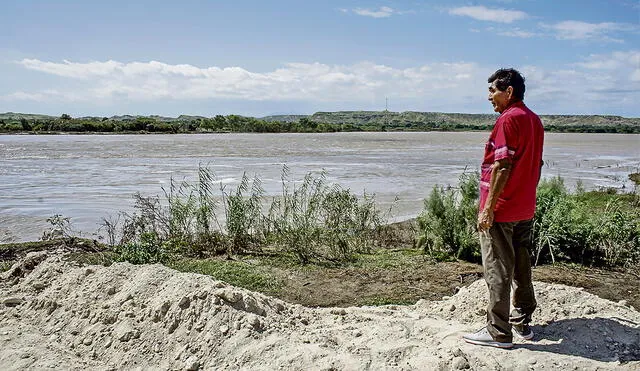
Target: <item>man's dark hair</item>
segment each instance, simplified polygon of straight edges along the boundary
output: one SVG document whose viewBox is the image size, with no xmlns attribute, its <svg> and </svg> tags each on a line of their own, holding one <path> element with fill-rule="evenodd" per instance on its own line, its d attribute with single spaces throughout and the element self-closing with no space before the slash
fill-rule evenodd
<svg viewBox="0 0 640 371">
<path fill-rule="evenodd" d="M 511 85 L 513 89 L 513 95 L 516 99 L 520 101 L 524 99 L 525 87 L 525 79 L 520 72 L 514 69 L 510 68 L 508 69 L 500 69 L 493 73 L 488 79 L 488 83 L 492 84 L 495 80 L 495 86 L 501 91 L 505 91 Z"/>
</svg>

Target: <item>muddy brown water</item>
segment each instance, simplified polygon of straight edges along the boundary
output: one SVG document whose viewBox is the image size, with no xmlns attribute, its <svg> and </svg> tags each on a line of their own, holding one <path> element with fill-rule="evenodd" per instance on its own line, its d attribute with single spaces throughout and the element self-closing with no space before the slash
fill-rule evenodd
<svg viewBox="0 0 640 371">
<path fill-rule="evenodd" d="M 162 187 L 168 187 L 170 180 L 194 180 L 199 165 L 207 166 L 214 172 L 219 183 L 228 187 L 237 185 L 245 172 L 251 177 L 258 175 L 268 196 L 281 191 L 281 174 L 284 163 L 290 168 L 290 179 L 300 181 L 306 173 L 325 171 L 328 181 L 337 183 L 358 194 L 373 193 L 384 210 L 393 205 L 391 221 L 415 217 L 422 209 L 424 199 L 435 185 L 455 185 L 461 173 L 477 169 L 488 133 L 484 132 L 428 133 L 394 133 L 269 134 L 107 135 L 0 135 L 0 242 L 13 242 L 37 240 L 48 225 L 46 219 L 56 213 L 70 218 L 74 228 L 88 237 L 94 236 L 103 217 L 131 210 L 136 191 L 148 196 L 162 194 Z M 562 176 L 571 189 L 579 179 L 588 190 L 601 187 L 632 188 L 627 174 L 640 170 L 640 135 L 606 134 L 563 134 L 551 133 L 546 136 L 543 177 Z"/>
</svg>

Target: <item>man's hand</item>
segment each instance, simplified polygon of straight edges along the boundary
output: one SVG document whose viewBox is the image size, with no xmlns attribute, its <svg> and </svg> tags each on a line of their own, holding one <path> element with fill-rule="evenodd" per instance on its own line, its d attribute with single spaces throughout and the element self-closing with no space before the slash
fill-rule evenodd
<svg viewBox="0 0 640 371">
<path fill-rule="evenodd" d="M 477 226 L 479 231 L 482 232 L 487 230 L 490 229 L 493 224 L 494 220 L 494 214 L 493 210 L 486 208 L 479 214 L 478 219 L 478 224 Z"/>
</svg>

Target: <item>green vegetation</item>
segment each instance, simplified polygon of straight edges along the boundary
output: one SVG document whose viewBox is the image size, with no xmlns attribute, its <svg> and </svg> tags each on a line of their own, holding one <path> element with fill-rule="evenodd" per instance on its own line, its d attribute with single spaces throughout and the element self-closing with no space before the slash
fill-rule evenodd
<svg viewBox="0 0 640 371">
<path fill-rule="evenodd" d="M 425 209 L 416 220 L 387 225 L 372 196 L 356 196 L 336 185 L 328 184 L 324 174 L 309 174 L 303 180 L 291 181 L 287 167 L 282 172 L 282 192 L 276 197 L 265 197 L 259 178 L 244 177 L 236 188 L 217 185 L 213 173 L 202 167 L 194 184 L 172 182 L 161 196 L 147 197 L 136 194 L 134 212 L 103 221 L 103 234 L 108 246 L 90 240 L 74 237 L 69 218 L 56 215 L 49 219 L 53 233 L 44 241 L 0 245 L 0 273 L 31 251 L 65 249 L 65 258 L 81 264 L 110 264 L 117 260 L 135 263 L 161 263 L 180 271 L 205 274 L 237 286 L 275 296 L 287 301 L 312 306 L 407 304 L 420 299 L 436 300 L 481 277 L 481 267 L 462 260 L 479 261 L 479 246 L 475 230 L 478 184 L 477 173 L 463 173 L 457 187 L 436 187 L 425 201 Z M 637 306 L 640 300 L 633 290 L 637 285 L 637 269 L 640 259 L 640 193 L 619 194 L 612 190 L 569 193 L 559 177 L 540 182 L 535 228 L 535 248 L 532 253 L 537 264 L 557 263 L 537 268 L 534 273 L 538 280 L 578 285 L 604 297 L 617 300 L 624 299 Z M 596 270 L 584 266 L 629 269 Z"/>
<path fill-rule="evenodd" d="M 547 180 L 543 180 L 538 187 L 537 208 L 534 222 L 535 264 L 560 261 L 577 263 L 589 266 L 629 266 L 640 263 L 640 197 L 637 193 L 631 194 L 619 194 L 611 190 L 585 192 L 579 189 L 576 194 L 569 194 L 560 177 Z M 460 179 L 460 189 L 435 187 L 431 195 L 425 201 L 425 209 L 419 217 L 418 244 L 430 255 L 439 260 L 447 260 L 460 258 L 473 261 L 478 261 L 480 247 L 475 236 L 477 188 L 477 179 L 471 180 L 467 174 Z"/>
<path fill-rule="evenodd" d="M 247 261 L 207 259 L 203 260 L 195 259 L 182 259 L 167 263 L 169 267 L 184 272 L 189 272 L 210 275 L 216 279 L 224 281 L 232 285 L 245 288 L 254 291 L 259 291 L 263 293 L 271 293 L 275 292 L 282 286 L 281 282 L 269 270 L 262 266 L 249 263 Z"/>
<path fill-rule="evenodd" d="M 480 260 L 480 248 L 475 226 L 477 221 L 478 208 L 477 201 L 479 195 L 478 186 L 478 172 L 474 173 L 462 173 L 459 182 L 459 189 L 436 186 L 430 195 L 425 201 L 425 207 L 422 213 L 417 218 L 419 228 L 417 243 L 418 247 L 423 248 L 426 253 L 439 260 L 460 259 L 476 262 Z"/>
<path fill-rule="evenodd" d="M 368 253 L 377 239 L 376 233 L 383 223 L 381 213 L 376 207 L 373 197 L 366 194 L 360 199 L 349 191 L 336 185 L 332 186 L 328 185 L 324 173 L 314 178 L 310 173 L 306 176 L 300 187 L 296 188 L 288 181 L 288 170 L 285 166 L 283 173 L 282 197 L 272 202 L 267 219 L 267 239 L 283 247 L 284 251 L 292 252 L 301 262 L 306 263 L 315 260 L 324 260 L 336 262 L 354 260 L 356 253 Z"/>
<path fill-rule="evenodd" d="M 375 247 L 388 246 L 391 234 L 373 196 L 365 194 L 360 198 L 337 185 L 328 185 L 324 174 L 308 174 L 301 183 L 289 180 L 289 170 L 285 167 L 282 173 L 282 193 L 267 200 L 258 177 L 251 180 L 245 175 L 234 190 L 221 185 L 215 193 L 215 177 L 208 169 L 201 167 L 195 184 L 171 182 L 163 198 L 137 195 L 134 214 L 120 214 L 116 220 L 104 220 L 103 226 L 116 261 L 128 261 L 134 263 L 171 263 L 187 258 L 213 258 L 225 253 L 227 257 L 251 254 L 275 254 L 286 260 L 304 264 L 343 264 L 349 262 L 363 268 L 367 266 L 388 266 L 398 260 L 384 255 Z M 640 197 L 637 193 L 619 194 L 611 190 L 584 192 L 579 186 L 576 194 L 569 194 L 560 177 L 540 182 L 538 193 L 534 230 L 535 263 L 570 262 L 591 266 L 630 266 L 640 262 Z M 461 175 L 458 188 L 436 186 L 425 202 L 424 209 L 417 219 L 415 246 L 431 258 L 440 261 L 464 260 L 472 262 L 480 262 L 480 248 L 476 230 L 478 187 L 478 173 L 465 173 Z M 52 224 L 61 225 L 69 221 L 58 216 L 52 219 Z"/>
<path fill-rule="evenodd" d="M 355 111 L 319 112 L 309 116 L 301 115 L 286 115 L 257 118 L 234 115 L 208 117 L 183 115 L 176 118 L 153 116 L 74 117 L 64 113 L 59 117 L 40 115 L 8 113 L 0 114 L 0 133 L 28 132 L 33 133 L 57 133 L 62 132 L 85 133 L 218 133 L 226 132 L 285 133 L 314 133 L 368 131 L 456 131 L 489 130 L 493 125 L 497 116 L 490 114 L 470 114 L 426 112 Z M 640 133 L 640 118 L 625 118 L 617 116 L 585 115 L 542 115 L 542 119 L 548 132 L 624 133 Z"/>
<path fill-rule="evenodd" d="M 103 229 L 118 261 L 129 261 L 133 263 L 165 263 L 180 257 L 206 258 L 224 253 L 228 256 L 259 252 L 268 247 L 274 247 L 280 252 L 294 256 L 300 263 L 321 262 L 340 262 L 353 260 L 357 254 L 369 252 L 385 235 L 381 231 L 384 220 L 372 197 L 366 194 L 361 198 L 338 186 L 327 184 L 324 174 L 308 174 L 299 186 L 289 179 L 288 168 L 284 168 L 282 175 L 282 194 L 272 199 L 270 205 L 265 204 L 266 199 L 259 178 L 252 181 L 245 175 L 237 188 L 229 190 L 221 184 L 219 195 L 214 192 L 215 180 L 213 174 L 201 166 L 196 184 L 170 182 L 170 188 L 164 192 L 164 198 L 135 195 L 134 214 L 121 213 L 117 218 L 103 219 Z M 217 212 L 219 203 L 225 218 L 219 217 Z"/>
<path fill-rule="evenodd" d="M 618 195 L 610 191 L 569 194 L 560 177 L 541 182 L 539 189 L 534 231 L 534 238 L 536 242 L 536 261 L 554 262 L 557 260 L 597 266 L 625 266 L 640 262 L 640 200 L 637 194 Z"/>
<path fill-rule="evenodd" d="M 4 272 L 10 269 L 13 263 L 12 261 L 0 261 L 0 273 Z"/>
</svg>

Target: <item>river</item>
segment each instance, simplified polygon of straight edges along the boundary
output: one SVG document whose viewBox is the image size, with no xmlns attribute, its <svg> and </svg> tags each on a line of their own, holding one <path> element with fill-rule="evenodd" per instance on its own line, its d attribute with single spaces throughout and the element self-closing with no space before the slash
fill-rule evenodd
<svg viewBox="0 0 640 371">
<path fill-rule="evenodd" d="M 130 211 L 133 205 L 133 194 L 160 195 L 172 180 L 193 180 L 201 164 L 212 170 L 219 182 L 229 187 L 237 185 L 244 173 L 261 179 L 267 195 L 277 194 L 281 188 L 281 174 L 284 163 L 290 170 L 292 180 L 302 180 L 306 173 L 325 171 L 328 181 L 337 183 L 357 194 L 373 193 L 383 209 L 393 204 L 392 221 L 415 217 L 422 209 L 424 199 L 435 185 L 456 185 L 460 173 L 477 170 L 488 132 L 412 132 L 376 133 L 292 134 L 196 134 L 174 135 L 0 135 L 0 242 L 15 242 L 39 239 L 47 225 L 46 219 L 56 213 L 71 218 L 72 226 L 88 238 L 94 235 L 102 218 L 124 211 Z M 580 180 L 586 189 L 609 187 L 634 189 L 627 174 L 640 171 L 640 135 L 612 134 L 571 134 L 547 133 L 545 140 L 543 177 L 562 176 L 570 189 Z"/>
</svg>

